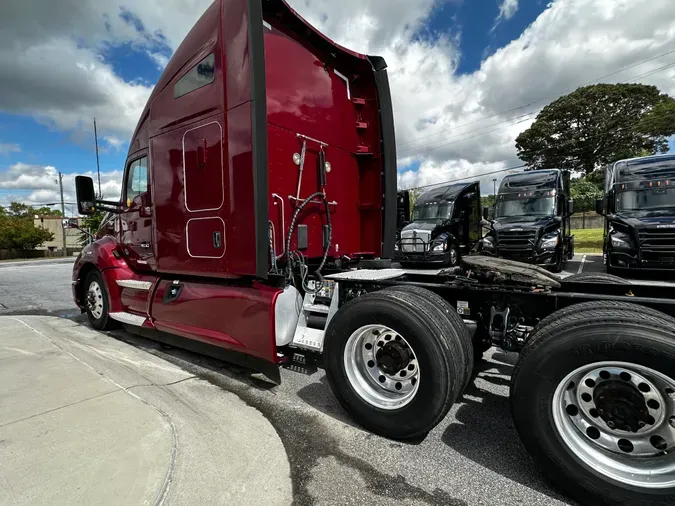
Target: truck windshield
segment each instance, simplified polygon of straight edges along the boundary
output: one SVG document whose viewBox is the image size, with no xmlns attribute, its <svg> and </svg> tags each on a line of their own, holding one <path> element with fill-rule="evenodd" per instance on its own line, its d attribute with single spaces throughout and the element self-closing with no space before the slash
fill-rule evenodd
<svg viewBox="0 0 675 506">
<path fill-rule="evenodd" d="M 532 198 L 524 198 L 513 200 L 499 200 L 496 205 L 495 214 L 495 218 L 517 216 L 553 216 L 555 213 L 555 197 L 534 197 Z"/>
<path fill-rule="evenodd" d="M 617 211 L 631 212 L 632 211 L 655 211 L 669 209 L 675 209 L 675 188 L 659 188 L 655 189 L 628 190 L 617 192 L 616 201 L 616 205 Z"/>
<path fill-rule="evenodd" d="M 442 203 L 437 203 L 416 205 L 413 210 L 412 217 L 412 221 L 435 220 L 443 220 L 451 218 L 452 214 L 452 203 L 448 202 L 440 202 Z"/>
</svg>

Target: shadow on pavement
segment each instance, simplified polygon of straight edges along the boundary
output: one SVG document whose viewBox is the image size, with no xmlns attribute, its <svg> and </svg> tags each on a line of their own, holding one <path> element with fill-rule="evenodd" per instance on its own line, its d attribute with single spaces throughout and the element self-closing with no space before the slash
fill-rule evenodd
<svg viewBox="0 0 675 506">
<path fill-rule="evenodd" d="M 455 413 L 456 422 L 450 424 L 442 435 L 442 442 L 465 457 L 488 469 L 522 485 L 533 489 L 554 499 L 570 504 L 575 504 L 561 494 L 552 491 L 552 485 L 541 472 L 520 441 L 510 414 L 509 399 L 507 395 L 500 395 L 485 391 L 476 385 L 483 381 L 490 383 L 502 390 L 509 386 L 511 373 L 515 355 L 495 352 L 490 362 L 482 361 L 476 364 L 477 374 L 467 388 L 461 405 Z"/>
<path fill-rule="evenodd" d="M 333 394 L 324 372 L 322 370 L 319 374 L 321 375 L 320 379 L 298 390 L 297 395 L 307 405 L 340 422 L 361 430 L 361 427 L 354 423 L 353 419 L 345 412 L 338 402 Z"/>
</svg>

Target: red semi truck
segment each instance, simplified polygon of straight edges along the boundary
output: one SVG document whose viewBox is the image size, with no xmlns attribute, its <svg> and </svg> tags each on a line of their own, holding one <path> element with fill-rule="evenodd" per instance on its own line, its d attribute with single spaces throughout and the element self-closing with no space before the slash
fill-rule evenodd
<svg viewBox="0 0 675 506">
<path fill-rule="evenodd" d="M 629 505 L 674 504 L 675 488 L 675 304 L 672 287 L 636 285 L 606 274 L 560 278 L 542 268 L 485 256 L 465 256 L 460 267 L 426 273 L 391 268 L 397 221 L 396 158 L 392 109 L 385 60 L 343 49 L 314 29 L 281 0 L 215 0 L 181 44 L 157 83 L 131 140 L 120 201 L 99 200 L 89 177 L 76 178 L 79 213 L 110 212 L 95 240 L 79 255 L 73 270 L 73 295 L 93 327 L 104 330 L 123 323 L 128 329 L 175 345 L 248 364 L 280 382 L 279 368 L 299 353 L 321 355 L 332 391 L 346 411 L 362 426 L 385 437 L 408 439 L 423 436 L 444 418 L 471 380 L 474 360 L 492 345 L 520 354 L 511 383 L 511 407 L 517 430 L 530 453 L 559 486 L 584 504 Z"/>
</svg>

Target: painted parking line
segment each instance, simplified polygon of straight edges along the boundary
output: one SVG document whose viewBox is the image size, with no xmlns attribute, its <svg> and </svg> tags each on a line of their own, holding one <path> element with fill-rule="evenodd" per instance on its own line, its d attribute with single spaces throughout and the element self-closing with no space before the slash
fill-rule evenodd
<svg viewBox="0 0 675 506">
<path fill-rule="evenodd" d="M 582 273 L 584 266 L 586 258 L 586 255 L 583 255 L 580 264 L 578 268 L 577 274 L 578 274 Z"/>
</svg>

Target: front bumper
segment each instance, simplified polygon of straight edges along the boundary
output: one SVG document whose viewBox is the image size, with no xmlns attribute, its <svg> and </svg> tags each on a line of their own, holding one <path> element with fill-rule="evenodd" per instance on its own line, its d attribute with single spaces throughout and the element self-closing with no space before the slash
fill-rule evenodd
<svg viewBox="0 0 675 506">
<path fill-rule="evenodd" d="M 608 259 L 607 266 L 615 270 L 634 271 L 666 271 L 675 272 L 675 261 L 665 260 L 651 260 L 647 258 L 640 258 L 640 255 L 629 252 L 615 251 L 610 250 L 608 254 Z"/>
<path fill-rule="evenodd" d="M 497 250 L 496 255 L 501 258 L 546 267 L 556 265 L 556 250 L 547 250 L 540 252 L 530 251 L 524 254 L 520 253 L 515 255 L 511 252 Z"/>
<path fill-rule="evenodd" d="M 421 264 L 447 264 L 450 260 L 450 254 L 446 252 L 435 252 L 413 253 L 401 253 L 399 250 L 398 260 L 399 262 Z"/>
</svg>

